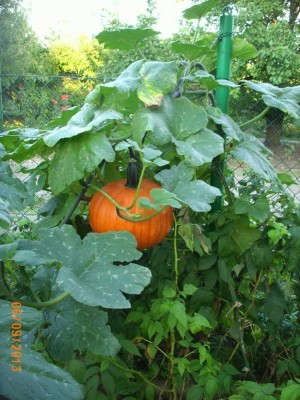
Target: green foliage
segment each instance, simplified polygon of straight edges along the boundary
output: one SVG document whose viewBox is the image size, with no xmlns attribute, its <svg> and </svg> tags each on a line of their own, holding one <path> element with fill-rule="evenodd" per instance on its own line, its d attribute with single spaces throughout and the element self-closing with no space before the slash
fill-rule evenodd
<svg viewBox="0 0 300 400">
<path fill-rule="evenodd" d="M 58 74 L 78 75 L 82 77 L 94 77 L 97 70 L 101 64 L 101 56 L 100 47 L 98 41 L 81 35 L 76 43 L 72 44 L 68 44 L 63 42 L 59 39 L 51 41 L 48 47 L 49 55 L 51 59 L 53 71 L 54 74 Z"/>
<path fill-rule="evenodd" d="M 140 59 L 131 63 L 114 80 L 96 85 L 81 106 L 70 108 L 41 129 L 24 129 L 12 130 L 1 135 L 0 198 L 0 228 L 2 232 L 0 250 L 0 305 L 2 309 L 0 370 L 8 385 L 0 385 L 0 394 L 16 400 L 35 397 L 42 398 L 45 392 L 55 399 L 90 400 L 206 399 L 296 399 L 299 393 L 300 352 L 299 333 L 299 299 L 300 209 L 283 190 L 282 183 L 293 184 L 284 176 L 278 176 L 268 160 L 269 152 L 261 143 L 216 106 L 213 90 L 219 86 L 235 87 L 235 83 L 218 81 L 207 71 L 199 71 L 193 63 Z M 151 249 L 137 251 L 135 237 L 127 232 L 92 233 L 88 221 L 89 198 L 107 182 L 125 178 L 129 159 L 140 167 L 142 176 L 160 182 L 162 188 L 152 190 L 152 199 L 137 200 L 145 207 L 152 208 L 158 213 L 162 205 L 174 207 L 174 226 L 164 241 Z M 284 104 L 289 103 L 289 110 L 299 117 L 298 88 L 278 88 L 273 85 L 244 81 L 248 88 L 262 94 L 262 100 L 285 111 Z M 23 212 L 42 188 L 50 199 L 39 211 L 39 221 L 31 221 L 30 231 L 23 230 L 21 237 L 12 240 L 7 230 L 13 212 Z M 236 185 L 229 169 L 212 171 L 211 164 L 214 158 L 232 156 L 249 166 L 248 178 Z M 37 156 L 41 161 L 23 182 L 13 175 L 9 160 L 20 161 Z M 133 41 L 131 31 L 122 31 L 122 40 L 136 44 L 150 33 L 137 30 Z M 193 60 L 195 48 L 178 42 L 173 49 Z M 186 12 L 189 19 L 195 11 L 202 15 L 210 10 L 216 2 L 212 0 Z M 222 177 L 224 193 L 210 184 L 214 172 Z M 211 212 L 211 204 L 222 195 L 225 206 L 216 212 Z M 22 329 L 11 330 L 12 316 L 20 318 Z M 239 44 L 239 55 L 252 54 L 248 46 Z M 12 355 L 13 343 L 22 344 L 21 352 Z M 22 368 L 17 373 L 11 370 L 12 360 Z M 118 32 L 106 40 L 114 42 L 121 36 Z M 210 64 L 215 54 L 208 52 L 205 61 Z M 119 211 L 125 208 L 111 199 Z"/>
<path fill-rule="evenodd" d="M 25 73 L 43 73 L 48 72 L 47 67 L 49 60 L 47 56 L 47 52 L 39 42 L 37 38 L 27 22 L 27 18 L 25 13 L 21 6 L 19 1 L 10 0 L 12 1 L 1 1 L 0 12 L 0 22 L 1 26 L 0 39 L 0 44 L 1 52 L 0 57 L 1 73 L 9 74 L 18 73 L 22 70 Z"/>
</svg>

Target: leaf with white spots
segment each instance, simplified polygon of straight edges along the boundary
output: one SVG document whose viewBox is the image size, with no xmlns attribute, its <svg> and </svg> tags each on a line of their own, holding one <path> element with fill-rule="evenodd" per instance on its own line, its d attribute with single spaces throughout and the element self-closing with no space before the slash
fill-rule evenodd
<svg viewBox="0 0 300 400">
<path fill-rule="evenodd" d="M 189 136 L 185 141 L 173 139 L 174 145 L 175 143 L 177 150 L 177 154 L 185 156 L 186 163 L 196 166 L 200 166 L 207 162 L 211 162 L 213 158 L 220 154 L 224 152 L 224 141 L 221 136 L 206 128 L 205 127 L 202 131 L 196 134 Z"/>
<path fill-rule="evenodd" d="M 46 339 L 46 346 L 47 350 L 53 359 L 62 362 L 69 361 L 72 357 L 75 350 L 83 352 L 88 349 L 94 354 L 106 356 L 115 356 L 120 346 L 116 338 L 112 335 L 110 327 L 107 326 L 108 318 L 107 313 L 95 307 L 90 307 L 76 302 L 69 297 L 52 308 L 47 312 L 47 320 L 51 324 L 44 332 Z"/>
<path fill-rule="evenodd" d="M 14 258 L 23 265 L 38 265 L 56 262 L 61 265 L 56 282 L 59 288 L 70 293 L 73 298 L 80 303 L 92 306 L 101 306 L 107 308 L 129 308 L 130 304 L 123 293 L 132 294 L 140 294 L 145 286 L 149 284 L 151 276 L 149 269 L 131 262 L 141 257 L 141 253 L 136 248 L 136 241 L 133 235 L 124 231 L 103 233 L 105 234 L 90 233 L 82 240 L 71 226 L 65 225 L 60 228 L 40 229 L 40 238 L 37 242 L 24 240 L 19 242 L 19 247 Z"/>
<path fill-rule="evenodd" d="M 69 373 L 58 367 L 47 362 L 42 355 L 30 348 L 35 338 L 34 333 L 34 329 L 42 320 L 42 312 L 30 307 L 21 306 L 20 310 L 22 314 L 16 314 L 15 317 L 20 317 L 22 326 L 22 336 L 11 337 L 12 311 L 13 309 L 9 301 L 0 300 L 0 312 L 1 316 L 0 335 L 0 394 L 11 400 L 38 399 L 61 400 L 65 399 L 72 400 L 83 400 L 84 397 L 81 386 L 75 381 Z M 20 357 L 12 358 L 12 350 L 17 350 L 10 348 L 13 344 L 18 349 L 21 342 Z M 17 370 L 20 365 L 21 371 L 13 371 L 12 366 Z M 11 361 L 20 359 L 20 363 Z M 17 339 L 21 339 L 20 343 Z"/>
<path fill-rule="evenodd" d="M 161 182 L 164 188 L 173 194 L 175 199 L 188 206 L 193 210 L 197 212 L 208 212 L 211 208 L 210 204 L 213 203 L 216 197 L 221 195 L 219 189 L 209 185 L 203 181 L 199 180 L 192 180 L 194 173 L 194 169 L 182 162 L 177 166 L 172 166 L 170 169 L 166 169 L 162 171 L 155 176 L 156 179 Z"/>
</svg>

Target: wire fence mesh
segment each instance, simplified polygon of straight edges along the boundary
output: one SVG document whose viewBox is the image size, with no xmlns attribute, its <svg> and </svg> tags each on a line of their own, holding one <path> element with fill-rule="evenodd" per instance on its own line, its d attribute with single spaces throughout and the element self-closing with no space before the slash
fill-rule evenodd
<svg viewBox="0 0 300 400">
<path fill-rule="evenodd" d="M 43 127 L 47 122 L 60 115 L 61 111 L 73 106 L 81 106 L 87 94 L 94 86 L 97 81 L 93 78 L 69 76 L 19 75 L 0 75 L 2 84 L 2 109 L 0 113 L 2 120 L 3 130 L 13 129 L 24 126 L 38 128 Z M 293 196 L 296 201 L 300 203 L 300 127 L 296 125 L 294 121 L 277 109 L 272 109 L 264 117 L 247 128 L 253 134 L 269 147 L 272 152 L 270 159 L 277 172 L 288 174 L 290 181 L 289 185 L 285 185 L 288 193 Z M 256 95 L 242 88 L 234 92 L 230 99 L 229 115 L 241 124 L 261 113 L 265 106 Z M 40 190 L 37 194 L 37 200 L 34 207 L 29 207 L 22 212 L 15 212 L 9 234 L 16 236 L 25 231 L 31 229 L 32 222 L 39 218 L 39 209 L 49 199 L 49 193 Z M 251 178 L 247 166 L 231 158 L 228 162 L 228 166 L 232 173 L 237 184 Z M 37 157 L 23 162 L 11 164 L 14 174 L 22 180 L 28 179 L 27 168 L 32 169 L 41 162 Z"/>
</svg>

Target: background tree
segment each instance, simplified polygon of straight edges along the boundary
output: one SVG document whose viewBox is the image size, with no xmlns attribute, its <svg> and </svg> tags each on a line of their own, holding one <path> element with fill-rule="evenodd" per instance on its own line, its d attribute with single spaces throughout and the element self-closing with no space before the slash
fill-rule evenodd
<svg viewBox="0 0 300 400">
<path fill-rule="evenodd" d="M 26 15 L 18 0 L 0 0 L 0 24 L 1 28 L 0 33 L 0 61 L 2 73 L 6 74 L 21 73 L 45 73 L 49 72 L 47 69 L 48 63 L 44 61 L 47 56 L 47 51 L 39 42 L 31 27 L 28 23 Z"/>
<path fill-rule="evenodd" d="M 50 41 L 49 48 L 49 54 L 53 67 L 53 71 L 55 74 L 72 75 L 78 75 L 82 77 L 93 77 L 101 65 L 102 64 L 101 57 L 101 48 L 97 40 L 83 35 L 81 35 L 75 43 L 67 43 L 58 38 Z"/>
</svg>

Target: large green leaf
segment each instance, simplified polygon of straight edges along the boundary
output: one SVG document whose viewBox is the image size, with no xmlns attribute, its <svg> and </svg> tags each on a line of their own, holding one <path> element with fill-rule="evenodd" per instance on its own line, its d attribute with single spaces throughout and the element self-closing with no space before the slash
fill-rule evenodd
<svg viewBox="0 0 300 400">
<path fill-rule="evenodd" d="M 257 51 L 255 47 L 250 43 L 243 39 L 237 38 L 233 38 L 232 43 L 232 58 L 240 59 L 242 60 L 246 60 L 257 57 Z"/>
<path fill-rule="evenodd" d="M 273 181 L 277 176 L 276 172 L 272 165 L 268 160 L 264 154 L 265 153 L 270 154 L 270 150 L 265 147 L 257 138 L 249 134 L 243 133 L 243 137 L 241 139 L 239 143 L 232 152 L 234 158 L 244 162 L 252 169 L 258 174 L 268 181 Z"/>
<path fill-rule="evenodd" d="M 43 146 L 45 147 L 42 137 L 38 129 L 30 128 L 21 128 L 2 132 L 0 135 L 0 141 L 5 148 L 6 152 L 2 157 L 3 160 L 12 160 L 16 162 L 20 163 L 25 160 L 31 159 L 39 152 L 40 152 Z"/>
<path fill-rule="evenodd" d="M 140 84 L 141 79 L 141 75 L 140 71 L 145 61 L 143 60 L 137 60 L 131 64 L 113 81 L 100 85 L 102 92 L 104 88 L 116 89 L 119 93 L 123 93 L 127 94 L 137 89 Z"/>
<path fill-rule="evenodd" d="M 10 203 L 6 202 L 0 198 L 0 228 L 2 228 L 7 229 L 9 226 L 11 222 L 11 220 L 9 210 L 8 208 L 9 204 Z"/>
<path fill-rule="evenodd" d="M 287 97 L 283 97 L 277 98 L 273 96 L 267 95 L 263 95 L 262 98 L 266 105 L 272 107 L 279 109 L 284 112 L 288 114 L 292 117 L 296 119 L 300 119 L 300 107 L 297 101 L 292 100 Z"/>
<path fill-rule="evenodd" d="M 290 381 L 286 387 L 282 389 L 280 400 L 296 400 L 300 398 L 300 384 L 292 381 Z"/>
<path fill-rule="evenodd" d="M 195 80 L 199 82 L 201 87 L 205 87 L 209 91 L 213 90 L 220 87 L 225 86 L 235 88 L 239 87 L 240 86 L 228 80 L 222 79 L 215 79 L 215 77 L 207 72 L 202 70 L 200 70 L 195 73 L 195 74 L 191 76 L 191 79 Z"/>
<path fill-rule="evenodd" d="M 114 161 L 115 155 L 114 151 L 110 143 L 104 133 L 94 133 L 89 132 L 76 136 L 67 140 L 63 141 L 57 145 L 57 150 L 49 168 L 49 184 L 54 194 L 58 194 L 67 188 L 72 183 L 83 178 L 85 173 L 94 171 L 98 165 L 103 159 L 109 162 Z"/>
<path fill-rule="evenodd" d="M 111 125 L 113 121 L 123 119 L 122 115 L 114 110 L 103 108 L 98 109 L 95 105 L 86 103 L 79 112 L 74 115 L 68 122 L 66 126 L 61 127 L 57 127 L 47 132 L 44 137 L 44 141 L 48 146 L 53 147 L 56 143 L 62 139 L 69 138 L 76 136 L 85 132 L 98 132 L 108 125 Z"/>
<path fill-rule="evenodd" d="M 139 109 L 133 116 L 132 126 L 133 138 L 140 144 L 146 132 L 150 133 L 154 143 L 158 145 L 162 145 L 170 142 L 173 135 L 177 140 L 185 139 L 191 135 L 198 132 L 207 125 L 208 119 L 204 108 L 197 106 L 184 96 L 177 99 L 165 95 L 161 107 L 157 110 L 153 110 L 146 108 Z"/>
<path fill-rule="evenodd" d="M 227 135 L 238 141 L 239 141 L 243 138 L 244 134 L 237 123 L 230 117 L 226 114 L 222 113 L 222 111 L 218 108 L 216 108 L 208 106 L 207 109 L 209 117 L 213 120 L 216 124 L 221 125 L 222 129 L 226 135 Z"/>
<path fill-rule="evenodd" d="M 12 307 L 10 302 L 0 300 L 1 317 L 0 334 L 1 345 L 0 348 L 0 394 L 12 400 L 37 399 L 45 398 L 45 392 L 50 400 L 61 400 L 65 399 L 76 400 L 83 400 L 84 397 L 80 385 L 74 380 L 70 374 L 56 366 L 47 362 L 40 353 L 35 352 L 30 346 L 35 337 L 34 330 L 42 321 L 42 313 L 35 309 L 23 306 L 21 308 L 22 314 L 16 314 L 15 317 L 20 317 L 22 326 L 22 336 L 14 337 L 22 342 L 11 340 Z M 19 342 L 22 345 L 20 363 L 12 363 L 11 348 L 12 344 L 18 345 Z M 22 369 L 21 371 L 12 371 L 12 364 L 16 367 L 20 365 Z"/>
<path fill-rule="evenodd" d="M 273 322 L 278 325 L 284 316 L 285 311 L 287 306 L 283 291 L 279 288 L 277 284 L 273 284 L 270 289 L 269 293 L 268 293 L 264 303 L 264 307 L 263 308 L 265 316 L 271 320 Z"/>
<path fill-rule="evenodd" d="M 173 41 L 171 45 L 173 51 L 184 56 L 187 60 L 192 61 L 199 60 L 203 56 L 207 54 L 207 50 L 209 50 L 209 47 L 205 46 L 201 46 L 197 44 L 187 43 L 186 43 L 179 41 Z"/>
<path fill-rule="evenodd" d="M 113 49 L 117 49 L 125 51 L 136 49 L 137 47 L 142 45 L 145 39 L 155 36 L 160 33 L 151 29 L 131 28 L 124 28 L 112 31 L 105 30 L 98 34 L 95 38 L 101 43 L 103 43 L 105 48 Z"/>
<path fill-rule="evenodd" d="M 173 166 L 167 170 L 163 170 L 154 177 L 163 184 L 164 188 L 175 195 L 175 199 L 188 206 L 193 210 L 197 212 L 208 212 L 211 208 L 210 204 L 214 201 L 216 197 L 221 195 L 220 191 L 216 188 L 211 186 L 204 182 L 199 180 L 192 180 L 194 170 L 182 162 L 177 166 Z"/>
<path fill-rule="evenodd" d="M 18 178 L 14 176 L 14 174 L 9 164 L 5 162 L 0 162 L 0 198 L 7 203 L 9 203 L 9 207 L 12 209 L 22 210 L 26 206 L 32 203 L 32 196 L 29 194 L 25 184 Z"/>
<path fill-rule="evenodd" d="M 100 306 L 108 308 L 127 308 L 131 305 L 122 293 L 139 294 L 150 281 L 151 274 L 148 269 L 130 262 L 141 257 L 141 253 L 136 248 L 135 237 L 127 232 L 110 232 L 103 234 L 89 233 L 82 241 L 71 226 L 64 225 L 62 228 L 40 229 L 40 241 L 21 241 L 15 258 L 19 263 L 27 265 L 39 265 L 52 262 L 59 262 L 63 266 L 59 271 L 57 278 L 57 285 L 63 290 L 68 291 L 75 300 L 83 304 L 93 306 Z"/>
<path fill-rule="evenodd" d="M 261 237 L 262 233 L 259 229 L 253 228 L 249 226 L 249 223 L 248 218 L 241 218 L 236 221 L 235 221 L 233 230 L 232 234 L 232 238 L 235 242 L 236 248 L 240 253 L 244 253 L 247 249 L 251 248 L 254 242 L 258 240 Z"/>
<path fill-rule="evenodd" d="M 286 113 L 287 113 L 294 118 L 299 119 L 300 117 L 300 86 L 288 87 L 280 88 L 269 83 L 255 82 L 244 80 L 242 81 L 253 90 L 257 91 L 262 93 L 262 98 L 266 105 L 272 107 L 277 108 Z"/>
<path fill-rule="evenodd" d="M 54 307 L 47 311 L 46 316 L 47 320 L 51 325 L 43 331 L 46 338 L 47 351 L 54 359 L 61 362 L 69 361 L 72 357 L 75 350 L 83 352 L 89 349 L 95 354 L 100 355 L 104 355 L 115 356 L 120 347 L 118 341 L 112 334 L 110 328 L 107 324 L 108 318 L 107 313 L 94 307 L 86 306 L 76 302 L 69 297 Z"/>
<path fill-rule="evenodd" d="M 242 131 L 237 123 L 230 117 L 222 112 L 219 108 L 208 107 L 208 113 L 211 119 L 217 124 L 221 125 L 222 129 L 226 134 L 239 142 L 233 149 L 232 154 L 234 158 L 244 162 L 257 173 L 267 180 L 274 180 L 276 177 L 276 172 L 271 164 L 266 157 L 265 154 L 271 155 L 271 151 L 267 148 L 255 137 Z"/>
<path fill-rule="evenodd" d="M 139 99 L 148 107 L 155 107 L 160 106 L 164 95 L 169 94 L 173 92 L 176 86 L 177 82 L 177 66 L 175 62 L 162 62 L 154 61 L 152 62 L 146 62 L 142 65 L 140 73 L 142 78 L 141 83 L 137 91 Z"/>
<path fill-rule="evenodd" d="M 200 166 L 205 163 L 213 161 L 211 160 L 218 155 L 223 153 L 224 149 L 224 141 L 220 136 L 206 128 L 204 128 L 201 132 L 190 136 L 184 141 L 180 141 L 175 139 L 173 141 L 175 144 L 177 149 L 177 153 L 184 156 L 187 163 L 191 164 L 193 166 Z"/>
<path fill-rule="evenodd" d="M 5 154 L 5 148 L 1 142 L 0 144 L 0 161 L 2 159 Z"/>
<path fill-rule="evenodd" d="M 220 0 L 207 0 L 209 1 L 205 1 L 200 4 L 195 5 L 183 11 L 183 17 L 189 20 L 194 19 L 199 19 L 206 15 L 209 12 L 217 5 L 222 1 Z"/>
</svg>

